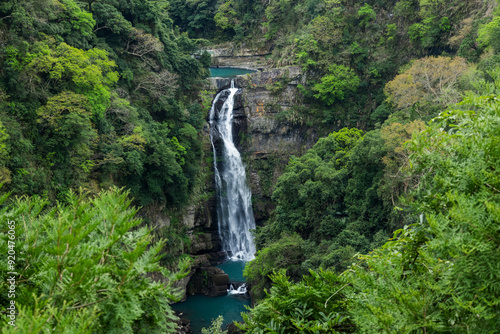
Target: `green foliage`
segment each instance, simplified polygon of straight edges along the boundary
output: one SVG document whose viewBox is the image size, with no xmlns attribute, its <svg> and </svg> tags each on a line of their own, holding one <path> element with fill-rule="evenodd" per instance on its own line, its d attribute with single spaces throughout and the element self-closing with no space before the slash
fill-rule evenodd
<svg viewBox="0 0 500 334">
<path fill-rule="evenodd" d="M 288 77 L 288 71 L 284 71 L 286 72 L 281 76 L 280 76 L 278 80 L 274 81 L 271 83 L 266 85 L 266 89 L 271 91 L 271 93 L 277 95 L 281 93 L 281 92 L 288 87 L 288 83 L 292 80 Z"/>
<path fill-rule="evenodd" d="M 176 34 L 167 10 L 169 4 L 164 0 L 150 2 L 86 1 L 84 6 L 73 0 L 46 0 L 26 1 L 5 1 L 0 7 L 0 33 L 3 45 L 0 60 L 3 69 L 0 73 L 1 119 L 8 122 L 6 145 L 14 154 L 0 168 L 0 172 L 7 188 L 17 194 L 47 194 L 51 200 L 65 200 L 65 191 L 82 186 L 94 192 L 113 184 L 127 186 L 140 204 L 164 202 L 168 208 L 184 206 L 198 181 L 199 161 L 201 157 L 201 145 L 197 132 L 203 126 L 203 114 L 196 102 L 201 80 L 209 74 L 203 66 L 208 66 L 209 60 L 206 55 L 199 61 L 191 57 L 199 42 L 188 39 L 187 34 Z"/>
<path fill-rule="evenodd" d="M 383 243 L 391 229 L 400 225 L 401 216 L 391 213 L 395 198 L 400 194 L 399 180 L 405 180 L 402 174 L 392 181 L 394 169 L 398 169 L 406 160 L 400 159 L 385 173 L 383 160 L 398 154 L 401 150 L 402 141 L 396 136 L 384 141 L 379 131 L 368 132 L 364 137 L 361 130 L 345 128 L 322 139 L 301 158 L 292 158 L 281 177 L 277 181 L 272 197 L 276 204 L 276 208 L 271 219 L 262 227 L 256 228 L 255 241 L 260 250 L 255 259 L 248 264 L 245 273 L 252 286 L 252 290 L 258 298 L 259 292 L 271 285 L 268 276 L 274 269 L 283 268 L 293 280 L 298 280 L 310 270 L 320 267 L 342 270 L 351 264 L 351 257 L 358 252 L 367 252 Z"/>
<path fill-rule="evenodd" d="M 276 114 L 276 119 L 278 122 L 282 122 L 286 124 L 289 124 L 293 126 L 297 126 L 304 125 L 308 117 L 308 112 L 306 108 L 302 106 L 295 107 L 282 110 Z"/>
<path fill-rule="evenodd" d="M 193 0 L 189 1 L 179 0 L 172 0 L 170 3 L 170 8 L 169 10 L 176 25 L 180 27 L 183 31 L 187 31 L 191 37 L 198 36 L 205 38 L 213 38 L 217 29 L 214 17 L 216 14 L 216 9 L 215 5 L 218 1 L 214 0 Z"/>
<path fill-rule="evenodd" d="M 443 112 L 429 124 L 428 128 L 409 143 L 412 174 L 421 176 L 413 204 L 418 212 L 422 212 L 419 223 L 395 232 L 395 239 L 370 255 L 361 257 L 363 266 L 355 266 L 350 273 L 354 290 L 350 297 L 353 302 L 351 313 L 360 330 L 367 333 L 376 333 L 382 331 L 408 333 L 425 331 L 455 333 L 470 332 L 493 333 L 498 327 L 498 286 L 500 271 L 494 266 L 499 248 L 499 176 L 495 171 L 499 160 L 498 143 L 500 139 L 497 131 L 500 120 L 497 96 L 480 96 L 470 93 L 463 102 L 454 109 Z"/>
<path fill-rule="evenodd" d="M 112 333 L 175 332 L 175 316 L 168 304 L 177 298 L 172 284 L 185 273 L 187 263 L 182 260 L 183 274 L 169 274 L 159 263 L 173 269 L 188 242 L 182 235 L 184 230 L 173 222 L 169 231 L 156 229 L 152 233 L 133 217 L 138 210 L 127 210 L 130 204 L 125 195 L 116 191 L 104 192 L 93 200 L 89 198 L 114 185 L 125 186 L 139 204 L 154 204 L 167 210 L 182 209 L 200 182 L 201 141 L 198 132 L 204 123 L 198 96 L 210 59 L 206 54 L 199 61 L 191 57 L 198 43 L 176 32 L 168 15 L 167 1 L 123 1 L 23 0 L 1 2 L 0 7 L 0 150 L 0 181 L 5 183 L 2 193 L 12 192 L 16 195 L 41 195 L 44 200 L 35 197 L 16 200 L 12 206 L 4 207 L 2 212 L 18 222 L 18 270 L 21 274 L 16 297 L 18 312 L 16 329 L 3 328 L 4 332 Z M 88 190 L 87 197 L 74 195 L 72 190 L 80 187 Z M 164 274 L 165 283 L 153 282 L 149 277 Z M 5 250 L 7 246 L 4 233 L 0 247 Z M 7 270 L 1 269 L 3 284 Z M 56 209 L 41 209 L 56 204 Z M 171 239 L 160 241 L 166 234 Z M 1 305 L 7 305 L 4 295 Z"/>
<path fill-rule="evenodd" d="M 397 242 L 389 242 L 369 255 L 359 257 L 369 269 L 359 265 L 349 272 L 354 290 L 345 292 L 352 303 L 350 307 L 350 312 L 359 330 L 365 333 L 377 333 L 381 331 L 403 333 L 412 333 L 421 332 L 422 327 L 431 332 L 440 332 L 444 328 L 437 323 L 446 319 L 440 319 L 439 308 L 435 303 L 436 294 L 433 290 L 433 282 L 440 274 L 434 270 L 427 269 L 424 265 L 428 265 L 418 251 L 418 247 L 424 239 L 423 233 L 410 234 L 406 228 L 395 233 L 400 234 Z"/>
<path fill-rule="evenodd" d="M 311 270 L 309 276 L 304 276 L 302 280 L 296 284 L 292 283 L 283 269 L 270 275 L 273 285 L 266 299 L 257 304 L 249 313 L 243 315 L 244 325 L 237 325 L 247 333 L 337 333 L 350 326 L 346 314 L 346 305 L 343 298 L 340 278 L 333 273 L 321 270 L 317 272 Z"/>
<path fill-rule="evenodd" d="M 115 189 L 103 192 L 93 199 L 84 199 L 84 194 L 68 193 L 67 205 L 59 204 L 53 208 L 47 208 L 48 201 L 37 198 L 18 198 L 8 205 L 4 205 L 1 211 L 2 220 L 15 220 L 16 242 L 16 305 L 20 310 L 17 320 L 18 327 L 15 332 L 21 331 L 34 333 L 52 331 L 67 333 L 132 333 L 145 330 L 158 333 L 175 332 L 175 316 L 168 303 L 178 298 L 173 283 L 185 276 L 189 264 L 185 261 L 180 264 L 180 272 L 172 273 L 159 266 L 159 253 L 163 245 L 163 241 L 152 243 L 149 229 L 140 226 L 141 220 L 134 218 L 138 210 L 130 206 L 131 202 L 127 197 L 127 193 Z M 2 229 L 0 248 L 6 254 L 8 247 L 7 224 Z M 156 282 L 146 275 L 157 272 L 162 273 L 168 283 Z M 1 272 L 3 288 L 7 283 L 7 262 L 3 262 Z M 14 332 L 4 323 L 3 327 L 6 333 Z M 1 297 L 3 305 L 9 305 L 5 295 Z M 1 321 L 6 322 L 7 318 L 4 314 Z M 3 195 L 2 202 L 6 201 L 7 195 Z"/>
<path fill-rule="evenodd" d="M 244 275 L 252 285 L 252 289 L 255 293 L 255 297 L 260 298 L 264 297 L 265 290 L 271 287 L 270 275 L 275 271 L 279 269 L 286 270 L 287 274 L 299 280 L 303 273 L 301 266 L 302 262 L 306 259 L 304 251 L 306 247 L 303 240 L 298 234 L 288 235 L 284 234 L 280 239 L 262 250 L 258 251 L 256 259 L 248 263 L 244 270 Z"/>
<path fill-rule="evenodd" d="M 200 92 L 200 96 L 202 100 L 202 104 L 203 108 L 207 115 L 211 108 L 212 102 L 212 97 L 215 93 L 216 92 L 212 91 L 205 90 Z"/>
<path fill-rule="evenodd" d="M 463 101 L 432 120 L 422 132 L 423 122 L 417 121 L 405 124 L 391 123 L 384 125 L 380 131 L 369 132 L 349 151 L 348 160 L 352 165 L 348 184 L 353 187 L 344 200 L 357 223 L 367 214 L 358 208 L 367 204 L 372 213 L 376 207 L 369 200 L 370 188 L 366 192 L 366 200 L 359 205 L 353 205 L 361 184 L 357 174 L 369 171 L 363 164 L 363 158 L 374 161 L 373 152 L 386 152 L 381 161 L 385 164 L 379 195 L 391 193 L 383 187 L 392 186 L 389 181 L 397 178 L 411 190 L 400 202 L 412 210 L 408 214 L 415 217 L 404 227 L 395 231 L 393 239 L 366 255 L 362 255 L 339 277 L 325 288 L 325 295 L 318 301 L 327 305 L 334 296 L 359 333 L 418 333 L 422 332 L 443 333 L 495 333 L 500 324 L 498 319 L 500 270 L 496 264 L 500 247 L 500 178 L 497 171 L 500 158 L 500 112 L 498 95 L 500 84 L 498 70 L 488 71 L 492 81 L 481 79 L 471 82 L 474 91 L 467 92 Z M 273 283 L 266 298 L 259 302 L 245 317 L 245 323 L 242 327 L 250 332 L 297 332 L 296 322 L 288 319 L 301 319 L 306 314 L 305 321 L 299 324 L 321 322 L 323 315 L 312 312 L 310 305 L 300 312 L 301 289 L 306 281 L 318 276 L 314 270 L 300 282 L 290 283 L 285 275 L 286 266 L 279 275 L 271 275 Z M 301 266 L 317 257 L 312 238 L 305 240 L 296 236 L 279 239 L 259 252 L 256 259 L 248 264 L 245 273 L 252 277 L 267 275 L 273 266 L 280 268 L 282 262 L 293 268 L 299 268 L 298 263 L 284 262 L 283 257 L 294 248 L 307 259 Z M 300 195 L 300 176 L 309 174 L 305 168 L 295 176 L 297 186 L 293 190 L 294 196 Z M 295 205 L 306 214 L 313 203 Z M 352 328 L 339 326 L 328 330 L 351 332 Z M 273 230 L 269 224 L 265 233 L 257 232 L 258 240 Z M 347 228 L 337 234 L 337 239 L 354 231 Z M 340 249 L 336 246 L 329 249 L 324 258 Z M 373 240 L 383 241 L 380 231 L 373 236 Z M 319 292 L 309 286 L 307 292 L 320 296 Z M 352 238 L 359 243 L 363 240 L 358 234 Z M 309 327 L 300 327 L 304 331 L 310 331 Z M 375 148 L 383 143 L 385 149 Z M 312 166 L 313 160 L 309 157 L 308 164 Z M 322 197 L 314 195 L 316 202 Z M 342 313 L 336 310 L 329 314 Z M 319 150 L 315 147 L 309 152 Z"/>
<path fill-rule="evenodd" d="M 500 51 L 500 45 L 498 41 L 500 36 L 500 16 L 495 16 L 492 21 L 480 27 L 478 31 L 478 36 L 477 41 L 483 46 L 491 46 L 496 52 Z"/>
<path fill-rule="evenodd" d="M 97 18 L 96 25 L 96 29 L 110 29 L 114 33 L 119 35 L 122 34 L 126 34 L 130 33 L 132 28 L 132 24 L 124 18 L 122 13 L 118 9 L 112 5 L 106 3 L 96 2 L 91 5 L 93 15 Z"/>
<path fill-rule="evenodd" d="M 358 17 L 361 19 L 360 24 L 361 26 L 365 26 L 376 17 L 376 13 L 373 9 L 373 7 L 366 3 L 358 10 Z"/>
<path fill-rule="evenodd" d="M 9 135 L 5 130 L 4 126 L 0 122 L 0 160 L 1 158 L 0 167 L 0 182 L 2 184 L 11 182 L 11 173 L 10 169 L 6 166 L 9 159 L 10 148 L 8 144 Z"/>
<path fill-rule="evenodd" d="M 355 129 L 344 129 L 337 133 L 332 133 L 328 137 L 320 139 L 316 145 L 301 158 L 292 158 L 276 185 L 273 198 L 277 203 L 275 223 L 280 226 L 275 233 L 266 237 L 271 238 L 278 235 L 283 231 L 300 233 L 304 237 L 308 237 L 313 231 L 308 224 L 318 227 L 320 222 L 313 223 L 325 209 L 322 203 L 334 203 L 334 211 L 344 211 L 335 205 L 341 195 L 340 189 L 346 186 L 344 177 L 347 171 L 343 169 L 348 161 L 351 150 L 360 139 L 362 135 L 362 131 Z M 306 212 L 301 211 L 306 208 Z"/>
<path fill-rule="evenodd" d="M 33 75 L 37 78 L 33 81 L 42 86 L 47 85 L 46 80 L 51 80 L 51 89 L 73 89 L 77 92 L 87 96 L 97 116 L 102 116 L 109 100 L 109 91 L 112 85 L 118 81 L 118 74 L 111 70 L 116 66 L 114 62 L 109 60 L 107 52 L 96 48 L 86 51 L 81 50 L 62 43 L 51 49 L 49 45 L 42 43 L 35 46 L 34 54 L 28 53 L 25 57 L 32 60 L 26 65 L 27 75 Z"/>
<path fill-rule="evenodd" d="M 353 70 L 341 65 L 332 64 L 328 70 L 328 74 L 321 78 L 321 83 L 314 85 L 313 90 L 318 93 L 313 96 L 326 104 L 331 105 L 335 103 L 336 101 L 344 99 L 348 91 L 355 92 L 358 88 L 360 81 L 359 77 L 355 74 Z"/>
<path fill-rule="evenodd" d="M 177 5 L 174 13 L 187 18 L 192 11 L 193 24 L 201 17 L 211 27 L 217 19 L 221 27 L 195 32 L 185 20 L 181 21 L 185 31 L 193 32 L 199 37 L 205 37 L 209 30 L 213 35 L 213 42 L 233 40 L 238 45 L 261 50 L 273 50 L 268 61 L 275 67 L 300 65 L 306 75 L 304 100 L 310 107 L 312 116 L 307 122 L 326 133 L 342 127 L 357 127 L 364 130 L 373 129 L 378 117 L 369 117 L 384 100 L 383 87 L 397 72 L 399 67 L 411 61 L 425 56 L 452 55 L 457 51 L 465 59 L 477 61 L 483 49 L 475 42 L 477 26 L 485 21 L 492 8 L 487 2 L 478 3 L 470 0 L 432 1 L 373 1 L 354 4 L 329 0 L 280 0 L 265 2 L 255 0 L 249 1 L 238 0 L 224 1 L 196 0 Z M 333 63 L 351 69 L 352 74 L 330 69 Z"/>
<path fill-rule="evenodd" d="M 202 334 L 227 334 L 227 331 L 221 330 L 221 325 L 222 327 L 224 319 L 223 317 L 219 315 L 217 318 L 218 319 L 213 319 L 210 327 L 208 328 L 203 328 L 202 330 Z"/>
<path fill-rule="evenodd" d="M 91 159 L 94 152 L 93 148 L 97 137 L 97 132 L 91 121 L 92 115 L 88 100 L 85 96 L 69 92 L 65 92 L 50 98 L 45 106 L 41 107 L 37 110 L 38 119 L 38 123 L 40 123 L 43 134 L 41 139 L 43 140 L 42 148 L 47 155 L 47 163 L 51 166 L 53 170 L 57 170 L 56 175 L 60 176 L 60 179 L 56 179 L 61 185 L 74 186 L 85 180 L 93 163 Z"/>
<path fill-rule="evenodd" d="M 234 28 L 237 21 L 237 12 L 235 11 L 233 2 L 234 1 L 230 0 L 225 2 L 217 8 L 217 12 L 214 17 L 216 25 L 224 29 Z"/>
<path fill-rule="evenodd" d="M 59 40 L 64 40 L 69 44 L 75 47 L 86 49 L 90 49 L 90 44 L 94 39 L 93 28 L 95 24 L 92 14 L 81 9 L 75 1 L 71 0 L 63 0 L 59 1 L 49 0 L 38 0 L 28 1 L 25 0 L 21 1 L 4 1 L 0 10 L 2 13 L 2 19 L 7 19 L 10 24 L 6 30 L 27 40 L 39 38 L 39 35 L 51 35 L 55 37 Z"/>
<path fill-rule="evenodd" d="M 403 114 L 406 119 L 413 119 L 417 118 L 427 120 L 432 116 L 436 116 L 436 110 L 458 102 L 460 98 L 459 87 L 460 78 L 468 73 L 469 67 L 464 59 L 459 57 L 454 58 L 438 56 L 440 57 L 427 57 L 414 61 L 409 68 L 386 84 L 384 91 L 387 96 L 387 101 L 393 104 L 396 110 L 401 110 L 399 114 Z"/>
</svg>

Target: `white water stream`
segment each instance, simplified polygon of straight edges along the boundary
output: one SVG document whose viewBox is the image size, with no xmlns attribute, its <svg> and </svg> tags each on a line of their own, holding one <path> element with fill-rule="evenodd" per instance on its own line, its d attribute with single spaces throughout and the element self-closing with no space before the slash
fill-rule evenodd
<svg viewBox="0 0 500 334">
<path fill-rule="evenodd" d="M 231 284 L 229 289 L 227 290 L 229 295 L 245 295 L 247 292 L 247 288 L 245 283 L 244 283 L 241 285 L 236 289 L 235 290 L 233 284 Z"/>
<path fill-rule="evenodd" d="M 209 117 L 210 127 L 210 134 L 214 155 L 214 168 L 216 188 L 218 223 L 219 233 L 222 240 L 223 249 L 232 260 L 239 260 L 248 261 L 253 259 L 256 251 L 249 229 L 255 229 L 255 222 L 252 209 L 250 190 L 246 182 L 246 175 L 241 156 L 233 142 L 233 116 L 234 98 L 238 90 L 234 85 L 234 80 L 231 80 L 231 88 L 221 91 L 214 99 Z M 220 110 L 217 110 L 216 105 L 220 97 L 228 95 L 226 100 Z M 216 144 L 220 139 L 222 145 Z"/>
</svg>

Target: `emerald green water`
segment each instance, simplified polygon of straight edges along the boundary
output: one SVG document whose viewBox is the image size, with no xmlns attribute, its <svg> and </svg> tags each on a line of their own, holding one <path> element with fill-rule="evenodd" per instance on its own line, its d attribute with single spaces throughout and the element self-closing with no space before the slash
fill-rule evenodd
<svg viewBox="0 0 500 334">
<path fill-rule="evenodd" d="M 211 77 L 221 77 L 225 78 L 236 77 L 234 76 L 250 73 L 257 72 L 254 70 L 250 70 L 239 68 L 210 68 Z"/>
<path fill-rule="evenodd" d="M 188 296 L 186 301 L 172 305 L 173 309 L 183 313 L 180 317 L 190 319 L 191 328 L 192 332 L 196 334 L 201 333 L 201 329 L 210 326 L 212 320 L 217 318 L 221 314 L 224 318 L 224 323 L 223 328 L 234 321 L 242 321 L 241 312 L 246 312 L 245 305 L 250 306 L 251 300 L 245 296 L 237 295 L 229 295 L 216 297 L 212 297 L 201 295 Z M 243 272 L 246 262 L 242 261 L 228 261 L 216 266 L 223 270 L 228 275 L 231 282 L 244 282 Z"/>
<path fill-rule="evenodd" d="M 180 317 L 189 319 L 192 332 L 196 334 L 201 333 L 201 329 L 210 326 L 212 320 L 217 318 L 221 314 L 224 318 L 224 323 L 223 328 L 234 321 L 241 321 L 242 319 L 240 313 L 245 311 L 244 305 L 250 305 L 250 299 L 244 297 L 231 295 L 216 297 L 212 297 L 201 295 L 196 295 L 192 296 L 188 296 L 186 301 L 184 302 L 173 305 L 174 310 L 184 313 Z"/>
<path fill-rule="evenodd" d="M 245 268 L 246 262 L 242 261 L 228 261 L 216 266 L 220 268 L 227 274 L 228 274 L 230 281 L 235 282 L 243 282 L 246 280 L 243 276 L 243 269 Z"/>
</svg>

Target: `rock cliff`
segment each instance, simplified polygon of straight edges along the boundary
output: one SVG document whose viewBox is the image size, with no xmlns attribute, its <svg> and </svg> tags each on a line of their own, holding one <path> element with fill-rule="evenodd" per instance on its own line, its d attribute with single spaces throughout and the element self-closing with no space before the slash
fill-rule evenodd
<svg viewBox="0 0 500 334">
<path fill-rule="evenodd" d="M 234 67 L 264 70 L 269 68 L 267 58 L 271 53 L 269 46 L 258 49 L 248 48 L 243 46 L 237 47 L 230 45 L 224 46 L 217 46 L 206 51 L 210 53 L 212 57 L 212 66 L 217 67 Z"/>
<path fill-rule="evenodd" d="M 274 185 L 292 155 L 302 155 L 317 141 L 318 137 L 316 132 L 301 122 L 301 111 L 304 107 L 302 96 L 297 86 L 305 81 L 300 67 L 291 67 L 271 69 L 236 77 L 235 85 L 241 88 L 241 94 L 235 99 L 234 122 L 238 141 L 237 146 L 241 153 L 247 166 L 247 176 L 252 192 L 254 211 L 257 224 L 261 223 L 267 219 L 273 208 L 270 198 Z M 229 87 L 231 79 L 221 78 L 211 78 L 211 89 L 217 91 Z"/>
</svg>

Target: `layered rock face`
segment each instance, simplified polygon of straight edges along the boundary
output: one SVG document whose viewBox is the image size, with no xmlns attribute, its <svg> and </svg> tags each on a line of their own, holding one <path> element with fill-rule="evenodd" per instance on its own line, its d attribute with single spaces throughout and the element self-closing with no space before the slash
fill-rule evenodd
<svg viewBox="0 0 500 334">
<path fill-rule="evenodd" d="M 301 123 L 300 118 L 301 108 L 305 108 L 297 85 L 305 81 L 300 67 L 286 67 L 248 74 L 235 78 L 235 85 L 242 88 L 241 95 L 235 100 L 235 138 L 238 138 L 237 146 L 247 166 L 247 175 L 252 192 L 254 214 L 257 224 L 262 224 L 269 216 L 273 208 L 270 197 L 275 183 L 292 155 L 302 156 L 317 141 L 318 137 L 315 131 Z M 212 78 L 212 88 L 223 89 L 230 85 L 230 79 Z"/>
<path fill-rule="evenodd" d="M 242 47 L 235 47 L 231 45 L 227 46 L 217 47 L 205 51 L 210 53 L 212 57 L 212 66 L 217 67 L 235 67 L 261 70 L 265 70 L 269 68 L 266 58 L 271 52 L 269 47 L 264 47 L 259 50 Z"/>
</svg>

